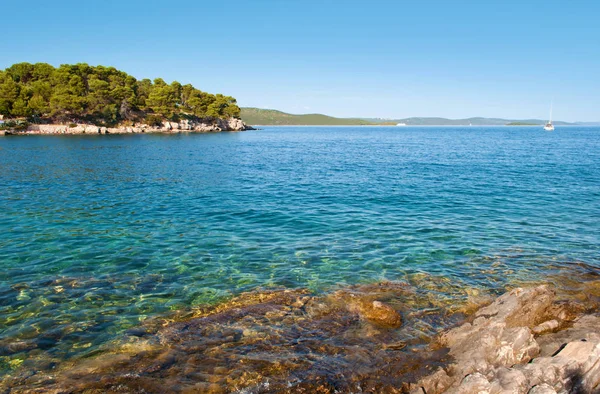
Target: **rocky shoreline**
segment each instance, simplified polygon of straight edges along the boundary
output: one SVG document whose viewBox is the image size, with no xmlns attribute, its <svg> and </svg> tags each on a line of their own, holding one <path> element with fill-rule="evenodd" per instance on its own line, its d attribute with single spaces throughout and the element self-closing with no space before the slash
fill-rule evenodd
<svg viewBox="0 0 600 394">
<path fill-rule="evenodd" d="M 487 393 L 491 394 L 510 393 L 545 394 L 568 393 L 600 393 L 600 317 L 597 309 L 586 311 L 586 305 L 574 302 L 558 302 L 554 291 L 546 285 L 533 288 L 517 288 L 501 296 L 490 305 L 479 309 L 469 322 L 445 332 L 439 337 L 439 345 L 447 348 L 453 361 L 449 364 L 411 386 L 410 394 L 426 394 L 445 393 L 454 394 Z"/>
<path fill-rule="evenodd" d="M 255 130 L 250 126 L 246 125 L 242 120 L 235 118 L 227 119 L 208 119 L 196 121 L 184 120 L 177 122 L 164 121 L 160 126 L 152 126 L 141 123 L 130 126 L 112 127 L 104 127 L 88 124 L 34 124 L 30 125 L 24 130 L 0 130 L 0 135 L 46 135 L 69 134 L 83 135 L 112 134 L 153 133 L 170 133 L 193 132 L 203 133 L 227 131 L 236 131 Z"/>
<path fill-rule="evenodd" d="M 0 383 L 0 392 L 13 393 L 121 392 L 136 393 L 316 393 L 358 393 L 362 392 L 424 394 L 507 394 L 600 393 L 600 278 L 595 269 L 587 268 L 582 277 L 549 278 L 549 284 L 517 287 L 496 298 L 477 290 L 458 287 L 440 277 L 416 275 L 405 282 L 386 282 L 346 287 L 325 295 L 312 295 L 306 290 L 257 291 L 243 294 L 219 305 L 197 309 L 186 314 L 155 319 L 129 330 L 123 339 L 91 357 L 60 363 L 47 359 L 35 364 L 29 360 Z M 10 343 L 0 347 L 4 354 L 20 351 L 36 343 Z M 443 301 L 440 294 L 458 290 L 466 295 L 463 300 Z M 561 283 L 560 287 L 552 286 L 552 281 Z"/>
</svg>

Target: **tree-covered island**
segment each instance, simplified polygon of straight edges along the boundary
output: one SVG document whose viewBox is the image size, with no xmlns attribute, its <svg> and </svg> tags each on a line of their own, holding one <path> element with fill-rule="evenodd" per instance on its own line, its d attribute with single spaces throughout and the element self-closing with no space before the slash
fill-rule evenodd
<svg viewBox="0 0 600 394">
<path fill-rule="evenodd" d="M 539 124 L 535 123 L 519 121 L 515 121 L 513 122 L 507 123 L 506 126 L 539 126 Z"/>
<path fill-rule="evenodd" d="M 17 63 L 0 72 L 0 113 L 4 128 L 26 129 L 30 125 L 91 125 L 106 128 L 136 127 L 141 130 L 154 129 L 162 130 L 182 129 L 204 131 L 227 130 L 231 122 L 231 130 L 246 126 L 239 120 L 240 110 L 234 97 L 206 93 L 189 84 L 183 85 L 175 80 L 169 84 L 160 78 L 139 80 L 113 67 L 93 66 L 84 63 L 55 67 L 46 63 Z"/>
</svg>

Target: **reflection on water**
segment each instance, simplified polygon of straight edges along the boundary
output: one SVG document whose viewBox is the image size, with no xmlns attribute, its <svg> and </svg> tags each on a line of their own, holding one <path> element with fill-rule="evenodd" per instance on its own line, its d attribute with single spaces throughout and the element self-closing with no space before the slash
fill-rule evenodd
<svg viewBox="0 0 600 394">
<path fill-rule="evenodd" d="M 272 305 L 274 316 L 243 320 L 234 317 L 207 321 L 206 336 L 228 349 L 206 365 L 229 372 L 240 355 L 249 354 L 251 367 L 240 369 L 250 381 L 253 372 L 304 382 L 306 374 L 323 375 L 325 385 L 333 375 L 355 370 L 357 383 L 387 363 L 401 369 L 411 347 L 422 346 L 436 331 L 460 318 L 463 308 L 522 281 L 545 280 L 551 265 L 560 267 L 575 261 L 598 267 L 600 200 L 600 134 L 598 129 L 564 128 L 551 135 L 526 128 L 402 128 L 274 128 L 261 131 L 212 135 L 60 137 L 8 137 L 0 139 L 0 232 L 0 374 L 11 378 L 25 371 L 63 369 L 70 361 L 109 355 L 124 341 L 133 341 L 132 347 L 148 346 L 147 354 L 134 369 L 164 353 L 165 343 L 179 343 L 178 329 L 159 331 L 156 322 L 185 320 L 209 306 L 220 305 L 245 291 L 305 290 L 310 297 L 322 297 L 329 313 L 321 319 L 314 308 L 296 307 L 284 297 Z M 331 299 L 335 293 L 346 304 L 349 290 L 389 303 L 402 314 L 404 324 L 400 330 L 379 329 Z M 377 283 L 407 284 L 407 289 L 383 296 L 368 287 Z M 238 330 L 263 333 L 270 338 L 260 349 Z M 174 359 L 186 359 L 194 354 L 187 346 L 187 338 Z M 287 365 L 279 375 L 268 353 Z M 361 351 L 381 355 L 361 365 Z M 288 356 L 277 355 L 295 339 L 298 343 Z M 158 371 L 179 376 L 184 371 L 160 367 Z M 363 350 L 349 351 L 365 340 Z M 128 335 L 142 329 L 151 334 Z M 384 342 L 393 348 L 378 349 Z M 226 381 L 211 377 L 218 385 Z"/>
</svg>

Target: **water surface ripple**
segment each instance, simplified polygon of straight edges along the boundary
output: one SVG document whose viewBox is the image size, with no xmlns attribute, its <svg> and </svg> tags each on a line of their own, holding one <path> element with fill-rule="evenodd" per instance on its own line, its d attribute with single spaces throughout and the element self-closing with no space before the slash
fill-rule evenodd
<svg viewBox="0 0 600 394">
<path fill-rule="evenodd" d="M 6 373 L 32 355 L 44 352 L 61 359 L 90 352 L 148 318 L 174 311 L 218 302 L 241 292 L 261 288 L 307 288 L 317 293 L 353 284 L 405 279 L 409 275 L 422 272 L 447 277 L 466 286 L 498 290 L 512 280 L 540 278 L 549 263 L 581 262 L 593 266 L 600 266 L 600 128 L 560 127 L 552 133 L 529 127 L 412 128 L 358 127 L 267 127 L 259 131 L 215 134 L 3 137 L 0 141 L 0 346 L 21 341 L 34 345 L 0 355 L 0 373 Z"/>
</svg>

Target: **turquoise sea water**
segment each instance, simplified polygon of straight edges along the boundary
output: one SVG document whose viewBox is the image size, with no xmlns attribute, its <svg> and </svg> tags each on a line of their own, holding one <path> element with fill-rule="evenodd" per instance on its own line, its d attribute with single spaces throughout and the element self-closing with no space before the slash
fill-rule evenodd
<svg viewBox="0 0 600 394">
<path fill-rule="evenodd" d="M 62 359 L 92 351 L 148 318 L 218 302 L 241 292 L 261 288 L 308 288 L 317 293 L 350 284 L 403 279 L 409 274 L 421 272 L 444 276 L 469 286 L 498 289 L 515 279 L 543 277 L 547 265 L 579 262 L 600 267 L 600 128 L 559 127 L 552 134 L 533 127 L 422 127 L 266 127 L 258 131 L 214 134 L 2 137 L 0 148 L 0 373 L 4 373 L 28 358 L 42 353 Z M 15 342 L 26 343 L 19 350 L 9 349 Z"/>
</svg>

